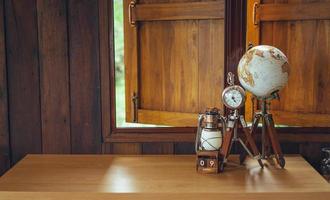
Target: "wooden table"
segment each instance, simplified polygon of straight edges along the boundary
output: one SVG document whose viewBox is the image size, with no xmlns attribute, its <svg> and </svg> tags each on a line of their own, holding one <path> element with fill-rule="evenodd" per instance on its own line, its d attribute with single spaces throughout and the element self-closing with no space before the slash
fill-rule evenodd
<svg viewBox="0 0 330 200">
<path fill-rule="evenodd" d="M 265 168 L 261 169 L 255 160 L 248 160 L 245 166 L 229 164 L 224 173 L 215 175 L 206 175 L 195 173 L 195 156 L 121 156 L 99 155 L 28 155 L 0 179 L 0 199 L 43 199 L 47 196 L 47 199 L 132 199 L 167 199 L 171 198 L 190 199 L 209 199 L 213 198 L 222 199 L 286 199 L 330 199 L 330 186 L 301 156 L 286 157 L 287 164 L 285 169 L 280 169 L 268 163 Z"/>
</svg>

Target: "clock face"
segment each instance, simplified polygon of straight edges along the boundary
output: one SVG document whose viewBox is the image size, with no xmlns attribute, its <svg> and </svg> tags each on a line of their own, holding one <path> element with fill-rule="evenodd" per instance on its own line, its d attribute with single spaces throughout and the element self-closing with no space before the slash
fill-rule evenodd
<svg viewBox="0 0 330 200">
<path fill-rule="evenodd" d="M 244 105 L 245 97 L 245 93 L 243 89 L 241 87 L 237 86 L 228 86 L 223 92 L 222 97 L 224 105 L 231 109 L 237 109 Z"/>
</svg>

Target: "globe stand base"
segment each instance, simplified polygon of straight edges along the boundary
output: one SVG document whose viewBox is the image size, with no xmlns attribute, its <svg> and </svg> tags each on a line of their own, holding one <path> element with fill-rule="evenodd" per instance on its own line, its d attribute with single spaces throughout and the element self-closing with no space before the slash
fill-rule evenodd
<svg viewBox="0 0 330 200">
<path fill-rule="evenodd" d="M 285 160 L 279 143 L 278 136 L 276 131 L 272 114 L 268 113 L 267 104 L 266 100 L 264 98 L 262 101 L 262 111 L 260 112 L 255 112 L 254 114 L 252 126 L 250 131 L 252 136 L 256 134 L 259 122 L 261 121 L 262 123 L 262 152 L 261 156 L 263 160 L 264 159 L 269 158 L 271 154 L 270 151 L 270 144 L 272 147 L 273 151 L 275 155 L 276 161 L 281 168 L 284 168 L 285 164 Z M 244 161 L 246 154 L 245 155 L 244 153 L 240 155 L 240 159 Z"/>
</svg>

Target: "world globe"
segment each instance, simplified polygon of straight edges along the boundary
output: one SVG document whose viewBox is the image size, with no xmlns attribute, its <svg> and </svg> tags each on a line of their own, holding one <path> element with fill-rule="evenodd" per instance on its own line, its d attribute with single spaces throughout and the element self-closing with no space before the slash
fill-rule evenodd
<svg viewBox="0 0 330 200">
<path fill-rule="evenodd" d="M 289 66 L 287 57 L 278 49 L 272 46 L 264 45 L 259 45 L 261 46 L 256 46 L 247 51 L 241 59 L 238 66 L 238 74 L 239 80 L 242 86 L 247 90 L 259 98 L 268 98 L 274 93 L 278 91 L 286 85 L 288 80 L 289 72 Z"/>
</svg>

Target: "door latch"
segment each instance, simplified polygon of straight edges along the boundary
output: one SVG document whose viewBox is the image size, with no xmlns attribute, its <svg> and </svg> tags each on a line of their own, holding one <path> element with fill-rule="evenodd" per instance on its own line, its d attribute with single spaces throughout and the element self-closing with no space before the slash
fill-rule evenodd
<svg viewBox="0 0 330 200">
<path fill-rule="evenodd" d="M 138 122 L 138 99 L 139 99 L 137 94 L 135 93 L 137 92 L 134 92 L 132 97 L 133 109 L 133 122 L 136 123 Z"/>
</svg>

